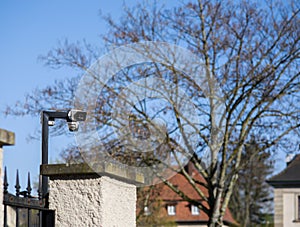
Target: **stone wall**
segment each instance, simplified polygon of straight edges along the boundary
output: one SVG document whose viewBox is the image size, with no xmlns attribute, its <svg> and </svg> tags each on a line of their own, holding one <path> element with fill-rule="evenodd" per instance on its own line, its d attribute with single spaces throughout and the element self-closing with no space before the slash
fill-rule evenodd
<svg viewBox="0 0 300 227">
<path fill-rule="evenodd" d="M 140 175 L 134 174 L 125 174 L 120 172 L 117 166 L 111 168 L 103 167 L 100 172 L 94 173 L 86 164 L 78 165 L 71 165 L 58 164 L 54 165 L 41 165 L 41 173 L 50 177 L 49 186 L 49 208 L 55 211 L 55 222 L 57 226 L 72 226 L 77 227 L 88 226 L 111 227 L 132 227 L 136 226 L 136 184 L 142 183 L 144 179 L 140 179 Z"/>
<path fill-rule="evenodd" d="M 49 208 L 55 210 L 56 220 L 56 226 L 76 226 L 80 227 L 85 226 L 120 227 L 129 226 L 135 226 L 135 214 L 136 192 L 136 186 L 105 176 L 100 177 L 78 177 L 74 179 L 74 177 L 64 177 L 60 179 L 56 179 L 50 180 Z"/>
<path fill-rule="evenodd" d="M 112 226 L 116 227 L 127 226 L 136 226 L 135 221 L 136 223 L 136 189 L 135 185 L 129 184 L 109 177 L 101 176 L 102 183 L 101 187 L 102 197 L 103 205 L 102 203 L 103 213 L 103 219 L 102 226 Z"/>
<path fill-rule="evenodd" d="M 102 223 L 102 218 L 100 215 L 102 212 L 102 200 L 100 184 L 101 184 L 101 179 L 95 179 L 91 178 L 81 179 L 80 178 L 74 179 L 65 177 L 61 179 L 50 180 L 49 186 L 50 184 L 49 199 L 49 208 L 55 210 L 56 221 L 55 222 L 57 226 L 101 226 L 100 223 Z M 97 216 L 94 214 L 99 214 Z"/>
</svg>

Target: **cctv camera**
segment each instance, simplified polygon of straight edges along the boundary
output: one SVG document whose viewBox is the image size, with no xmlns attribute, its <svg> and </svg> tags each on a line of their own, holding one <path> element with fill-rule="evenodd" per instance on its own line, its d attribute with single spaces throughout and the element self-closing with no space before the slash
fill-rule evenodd
<svg viewBox="0 0 300 227">
<path fill-rule="evenodd" d="M 78 121 L 85 121 L 86 119 L 87 112 L 79 110 L 74 110 L 72 109 L 68 111 L 68 127 L 70 131 L 78 131 L 79 125 Z"/>
<path fill-rule="evenodd" d="M 68 111 L 68 116 L 69 120 L 74 122 L 77 121 L 85 121 L 86 119 L 87 112 L 79 110 L 74 110 L 72 109 Z"/>
<path fill-rule="evenodd" d="M 75 132 L 73 131 L 78 131 L 79 125 L 79 123 L 75 121 L 71 122 L 68 122 L 68 127 L 70 131 Z"/>
</svg>

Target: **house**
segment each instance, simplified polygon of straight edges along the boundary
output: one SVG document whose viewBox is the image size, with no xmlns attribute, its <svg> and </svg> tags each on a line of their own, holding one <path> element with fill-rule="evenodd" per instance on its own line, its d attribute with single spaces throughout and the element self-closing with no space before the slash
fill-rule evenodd
<svg viewBox="0 0 300 227">
<path fill-rule="evenodd" d="M 275 227 L 293 227 L 300 226 L 300 153 L 293 158 L 287 157 L 287 166 L 283 171 L 269 179 L 267 182 L 274 188 L 274 219 Z"/>
<path fill-rule="evenodd" d="M 162 207 L 159 212 L 159 215 L 167 218 L 172 220 L 176 223 L 178 227 L 186 227 L 190 226 L 197 227 L 207 226 L 208 221 L 209 219 L 207 214 L 201 210 L 196 206 L 188 202 L 183 199 L 176 193 L 165 184 L 162 183 L 154 186 L 159 189 L 156 195 L 160 199 L 162 203 Z M 184 193 L 194 200 L 203 201 L 199 195 L 195 190 L 188 182 L 184 176 L 180 174 L 175 174 L 169 181 Z M 235 221 L 230 212 L 228 208 L 225 213 L 224 220 L 224 226 L 238 226 L 238 223 Z M 189 163 L 186 168 L 189 174 L 199 181 L 203 182 L 204 180 L 197 170 Z M 203 186 L 199 185 L 198 188 L 207 196 L 208 192 Z M 147 207 L 144 211 L 151 213 L 151 210 Z"/>
</svg>

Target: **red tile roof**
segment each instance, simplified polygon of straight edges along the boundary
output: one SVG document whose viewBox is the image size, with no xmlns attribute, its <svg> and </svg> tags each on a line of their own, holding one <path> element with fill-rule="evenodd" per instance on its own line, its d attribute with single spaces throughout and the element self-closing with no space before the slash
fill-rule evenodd
<svg viewBox="0 0 300 227">
<path fill-rule="evenodd" d="M 197 200 L 201 200 L 201 196 L 197 193 L 193 187 L 182 174 L 176 174 L 176 175 L 172 177 L 172 178 L 168 180 L 174 185 L 178 187 L 183 193 L 187 195 L 192 199 Z M 182 198 L 166 185 L 162 185 L 163 189 L 161 192 L 161 195 L 160 195 L 163 200 L 182 200 Z M 202 176 L 201 175 L 196 173 L 196 170 L 192 172 L 193 179 L 195 179 L 199 181 L 204 182 L 204 180 Z M 205 196 L 209 196 L 207 191 L 203 186 L 199 185 L 198 184 L 198 188 L 203 192 Z"/>
<path fill-rule="evenodd" d="M 185 201 L 176 193 L 165 184 L 162 183 L 156 186 L 160 188 L 159 197 L 165 204 L 167 208 L 167 205 L 176 204 L 176 215 L 172 216 L 169 216 L 173 218 L 176 222 L 195 223 L 195 222 L 202 223 L 207 223 L 209 219 L 207 214 L 200 209 L 199 215 L 192 215 L 191 210 L 191 206 L 189 202 Z M 188 195 L 191 199 L 195 200 L 200 201 L 202 200 L 200 196 L 193 187 L 183 175 L 178 173 L 169 180 L 172 184 L 178 187 L 184 194 Z M 237 223 L 232 216 L 228 208 L 225 213 L 224 220 L 225 223 L 233 225 L 237 225 Z M 194 179 L 196 179 L 201 182 L 205 182 L 204 178 L 193 168 L 189 170 Z M 203 192 L 205 196 L 209 196 L 206 188 L 198 184 L 198 188 Z M 167 209 L 162 210 L 162 215 L 167 216 Z M 203 203 L 204 207 L 208 205 Z"/>
</svg>

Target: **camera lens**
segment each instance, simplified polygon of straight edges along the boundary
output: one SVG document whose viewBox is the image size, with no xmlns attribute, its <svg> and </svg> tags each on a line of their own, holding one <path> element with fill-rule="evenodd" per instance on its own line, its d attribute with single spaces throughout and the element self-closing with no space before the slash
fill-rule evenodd
<svg viewBox="0 0 300 227">
<path fill-rule="evenodd" d="M 77 122 L 68 122 L 68 127 L 70 131 L 77 131 L 79 127 L 79 123 Z"/>
</svg>

